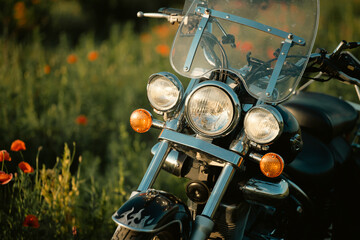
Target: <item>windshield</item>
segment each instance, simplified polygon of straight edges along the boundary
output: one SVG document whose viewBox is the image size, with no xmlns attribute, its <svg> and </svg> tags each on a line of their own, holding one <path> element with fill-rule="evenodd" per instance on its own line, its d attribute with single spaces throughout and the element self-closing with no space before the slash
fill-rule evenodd
<svg viewBox="0 0 360 240">
<path fill-rule="evenodd" d="M 265 102 L 276 103 L 285 100 L 294 90 L 305 68 L 314 43 L 318 22 L 318 0 L 223 0 L 191 1 L 185 1 L 184 11 L 186 15 L 179 28 L 173 44 L 170 58 L 173 68 L 180 74 L 186 77 L 193 78 L 209 77 L 212 70 L 226 70 L 235 73 L 243 82 L 246 89 L 252 96 Z"/>
</svg>

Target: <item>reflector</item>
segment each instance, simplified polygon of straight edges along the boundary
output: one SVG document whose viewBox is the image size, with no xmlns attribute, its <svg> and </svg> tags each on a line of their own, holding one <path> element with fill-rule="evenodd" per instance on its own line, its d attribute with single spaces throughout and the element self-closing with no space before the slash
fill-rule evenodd
<svg viewBox="0 0 360 240">
<path fill-rule="evenodd" d="M 134 131 L 135 131 L 139 133 L 144 133 L 148 131 L 151 128 L 152 124 L 152 116 L 150 112 L 144 109 L 137 109 L 131 114 L 130 119 L 130 124 Z"/>
<path fill-rule="evenodd" d="M 273 153 L 266 153 L 261 159 L 260 164 L 260 168 L 263 174 L 268 177 L 273 178 L 278 177 L 282 172 L 284 168 L 284 162 L 281 156 L 277 154 Z"/>
</svg>

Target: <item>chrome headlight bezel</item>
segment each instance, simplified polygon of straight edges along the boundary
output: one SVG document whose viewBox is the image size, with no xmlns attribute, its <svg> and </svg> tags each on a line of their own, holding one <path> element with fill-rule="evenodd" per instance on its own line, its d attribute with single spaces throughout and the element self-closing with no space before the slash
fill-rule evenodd
<svg viewBox="0 0 360 240">
<path fill-rule="evenodd" d="M 240 102 L 236 94 L 231 87 L 224 83 L 217 81 L 209 80 L 211 81 L 206 81 L 199 84 L 193 89 L 187 97 L 185 101 L 185 117 L 189 125 L 194 132 L 199 135 L 205 137 L 210 138 L 214 138 L 226 136 L 228 134 L 233 130 L 240 120 L 241 108 Z M 197 91 L 207 87 L 215 87 L 224 92 L 229 98 L 232 104 L 233 115 L 230 124 L 219 131 L 213 132 L 208 132 L 198 128 L 192 119 L 189 113 L 189 105 L 192 98 Z"/>
<path fill-rule="evenodd" d="M 259 105 L 250 109 L 245 116 L 244 123 L 244 130 L 248 138 L 249 139 L 254 142 L 258 144 L 265 145 L 269 145 L 276 141 L 281 135 L 283 131 L 284 126 L 284 122 L 283 118 L 281 114 L 275 107 L 268 105 Z M 253 132 L 248 129 L 254 127 L 259 127 L 260 123 L 260 122 L 255 123 L 257 124 L 252 123 L 248 123 L 249 119 L 254 112 L 259 110 L 265 112 L 263 113 L 271 114 L 268 116 L 272 116 L 277 125 L 277 129 L 276 132 L 271 133 L 271 137 L 270 134 L 265 138 L 261 139 L 262 138 L 258 138 L 251 134 L 251 132 Z M 259 120 L 265 120 L 263 119 L 265 118 L 261 119 Z"/>
<path fill-rule="evenodd" d="M 169 113 L 175 111 L 182 100 L 184 95 L 184 89 L 182 84 L 180 80 L 174 74 L 167 72 L 159 72 L 161 73 L 156 73 L 151 75 L 148 80 L 147 89 L 147 97 L 149 101 L 151 106 L 157 111 L 163 113 Z M 150 96 L 149 92 L 151 89 L 151 85 L 155 80 L 159 79 L 160 78 L 166 79 L 170 83 L 176 88 L 178 92 L 178 96 L 176 100 L 168 106 L 164 107 L 159 104 L 153 99 Z"/>
</svg>

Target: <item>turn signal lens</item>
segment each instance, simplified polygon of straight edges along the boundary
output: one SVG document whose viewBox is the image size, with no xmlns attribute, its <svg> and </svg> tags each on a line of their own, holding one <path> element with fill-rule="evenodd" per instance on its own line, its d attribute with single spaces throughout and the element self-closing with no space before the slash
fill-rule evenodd
<svg viewBox="0 0 360 240">
<path fill-rule="evenodd" d="M 130 119 L 130 124 L 134 131 L 135 131 L 139 133 L 144 133 L 148 131 L 151 128 L 152 124 L 152 116 L 150 112 L 144 109 L 137 109 L 131 114 Z"/>
<path fill-rule="evenodd" d="M 283 172 L 284 166 L 284 162 L 281 156 L 277 154 L 273 153 L 266 153 L 262 158 L 260 162 L 260 168 L 263 174 L 268 177 L 273 178 L 278 177 Z"/>
</svg>

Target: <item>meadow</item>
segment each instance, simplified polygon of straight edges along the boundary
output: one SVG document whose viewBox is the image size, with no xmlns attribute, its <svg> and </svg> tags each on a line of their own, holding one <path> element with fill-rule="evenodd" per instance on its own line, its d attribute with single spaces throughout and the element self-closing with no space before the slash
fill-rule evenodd
<svg viewBox="0 0 360 240">
<path fill-rule="evenodd" d="M 31 32 L 30 41 L 16 41 L 5 35 L 0 36 L 0 167 L 0 231 L 2 239 L 110 239 L 115 227 L 110 217 L 137 186 L 151 158 L 150 150 L 160 132 L 154 129 L 145 134 L 134 134 L 129 125 L 129 116 L 134 109 L 141 108 L 151 109 L 146 97 L 146 81 L 152 73 L 163 71 L 174 72 L 171 68 L 168 58 L 171 45 L 177 26 L 158 21 L 150 21 L 145 31 L 135 31 L 133 22 L 112 25 L 107 39 L 99 40 L 92 31 L 82 33 L 75 45 L 67 34 L 61 34 L 55 45 L 47 42 L 42 32 L 35 29 Z M 321 17 L 318 36 L 315 47 L 321 47 L 332 51 L 342 39 L 350 41 L 360 41 L 360 0 L 334 1 L 322 0 Z M 325 92 L 358 102 L 351 87 L 334 81 L 326 83 L 316 83 L 311 86 L 310 90 Z M 181 185 L 165 172 L 155 186 L 162 189 L 180 189 Z M 360 59 L 360 51 L 352 51 Z"/>
</svg>

